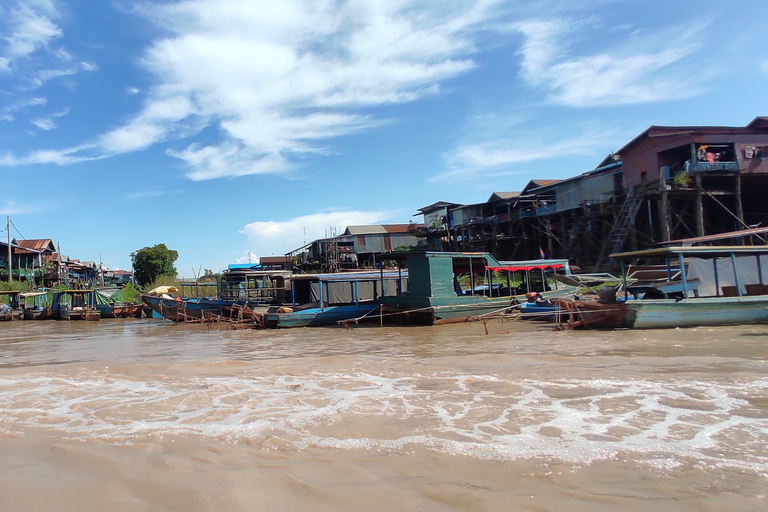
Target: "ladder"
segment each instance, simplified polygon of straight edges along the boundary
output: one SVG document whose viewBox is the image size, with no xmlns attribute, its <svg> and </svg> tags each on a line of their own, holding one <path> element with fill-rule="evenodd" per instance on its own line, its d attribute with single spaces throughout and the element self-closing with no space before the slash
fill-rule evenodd
<svg viewBox="0 0 768 512">
<path fill-rule="evenodd" d="M 618 212 L 610 233 L 603 245 L 600 255 L 597 261 L 596 268 L 599 268 L 604 259 L 609 255 L 620 251 L 624 244 L 629 230 L 634 223 L 635 218 L 643 199 L 643 195 L 641 190 L 636 190 L 632 185 L 627 192 L 624 202 Z"/>
</svg>

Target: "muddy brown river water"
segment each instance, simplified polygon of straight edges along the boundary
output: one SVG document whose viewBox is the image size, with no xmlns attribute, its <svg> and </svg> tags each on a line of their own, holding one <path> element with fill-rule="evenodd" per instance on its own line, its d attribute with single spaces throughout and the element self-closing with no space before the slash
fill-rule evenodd
<svg viewBox="0 0 768 512">
<path fill-rule="evenodd" d="M 481 323 L 409 328 L 366 326 L 285 330 L 217 330 L 145 320 L 108 320 L 92 323 L 47 321 L 0 323 L 0 511 L 294 511 L 298 510 L 539 511 L 768 511 L 768 325 L 655 331 L 555 332 L 545 324 L 512 322 L 489 324 L 487 336 Z"/>
</svg>

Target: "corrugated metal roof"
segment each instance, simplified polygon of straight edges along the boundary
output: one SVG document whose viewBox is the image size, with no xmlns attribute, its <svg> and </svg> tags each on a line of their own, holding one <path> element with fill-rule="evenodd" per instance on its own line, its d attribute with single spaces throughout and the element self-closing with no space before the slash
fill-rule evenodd
<svg viewBox="0 0 768 512">
<path fill-rule="evenodd" d="M 53 243 L 51 239 L 29 239 L 25 240 L 17 240 L 16 243 L 21 247 L 38 251 L 53 250 Z"/>
<path fill-rule="evenodd" d="M 361 226 L 348 226 L 344 234 L 349 235 L 353 235 L 382 234 L 387 233 L 387 230 L 381 225 L 363 225 Z"/>
<path fill-rule="evenodd" d="M 460 206 L 460 204 L 442 201 L 437 202 L 419 209 L 417 210 L 421 213 L 417 214 L 418 215 L 426 213 L 442 208 L 447 207 L 451 207 Z"/>
<path fill-rule="evenodd" d="M 514 199 L 520 196 L 520 192 L 519 191 L 515 192 L 493 192 L 487 202 L 492 202 L 497 200 L 501 200 Z"/>
<path fill-rule="evenodd" d="M 409 227 L 412 226 L 415 228 L 423 227 L 423 224 L 393 224 L 389 225 L 385 225 L 381 226 L 386 230 L 387 233 L 409 233 Z"/>
<path fill-rule="evenodd" d="M 563 180 L 557 179 L 536 179 L 531 181 L 541 187 L 544 187 L 558 183 Z"/>
</svg>

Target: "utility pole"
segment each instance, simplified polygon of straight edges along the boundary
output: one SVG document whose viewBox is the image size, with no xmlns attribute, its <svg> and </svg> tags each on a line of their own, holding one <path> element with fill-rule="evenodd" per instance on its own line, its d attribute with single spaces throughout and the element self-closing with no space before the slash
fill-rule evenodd
<svg viewBox="0 0 768 512">
<path fill-rule="evenodd" d="M 7 228 L 8 250 L 8 282 L 11 283 L 12 281 L 12 258 L 11 243 L 10 220 L 10 216 L 7 216 Z"/>
</svg>

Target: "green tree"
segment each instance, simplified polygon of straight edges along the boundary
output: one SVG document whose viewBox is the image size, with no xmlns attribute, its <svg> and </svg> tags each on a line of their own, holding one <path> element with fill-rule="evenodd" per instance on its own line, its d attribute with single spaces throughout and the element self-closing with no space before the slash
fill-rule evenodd
<svg viewBox="0 0 768 512">
<path fill-rule="evenodd" d="M 139 285 L 143 286 L 152 282 L 160 275 L 165 275 L 175 277 L 177 273 L 174 263 L 178 257 L 178 251 L 168 249 L 165 244 L 158 244 L 152 247 L 145 247 L 136 251 L 131 253 L 131 257 L 134 271 L 134 276 Z"/>
</svg>

